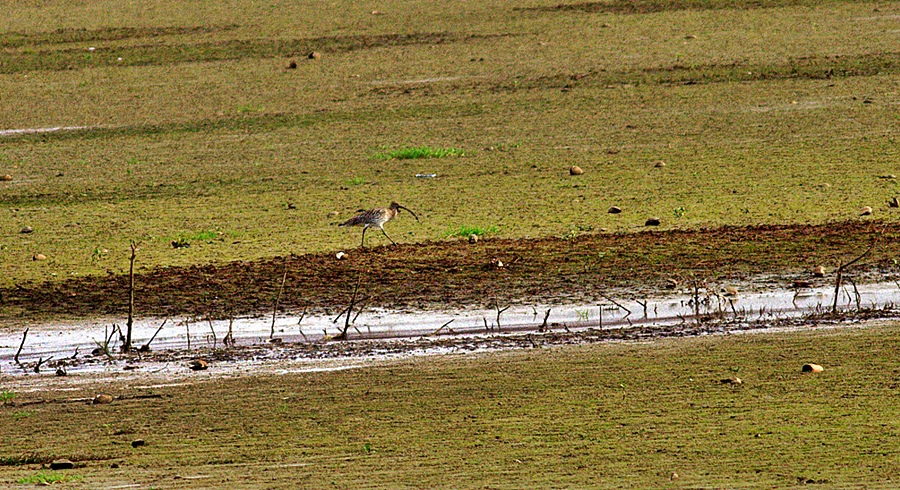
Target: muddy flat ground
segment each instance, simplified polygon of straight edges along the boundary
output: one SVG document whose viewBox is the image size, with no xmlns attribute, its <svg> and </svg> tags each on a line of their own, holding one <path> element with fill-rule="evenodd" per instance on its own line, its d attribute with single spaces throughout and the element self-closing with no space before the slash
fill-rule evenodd
<svg viewBox="0 0 900 490">
<path fill-rule="evenodd" d="M 618 234 L 588 234 L 572 238 L 490 239 L 474 244 L 461 240 L 346 250 L 346 257 L 340 261 L 333 252 L 204 266 L 162 268 L 136 274 L 135 313 L 144 317 L 217 319 L 250 315 L 271 315 L 277 298 L 279 314 L 314 312 L 337 315 L 350 301 L 356 282 L 365 307 L 391 309 L 449 309 L 600 301 L 607 297 L 639 299 L 664 295 L 695 286 L 716 291 L 724 287 L 784 289 L 794 287 L 797 280 L 820 286 L 834 283 L 836 268 L 875 248 L 846 271 L 847 278 L 860 282 L 892 281 L 900 271 L 896 260 L 900 256 L 899 225 L 863 219 L 819 225 L 776 225 Z M 4 325 L 11 328 L 55 318 L 123 317 L 128 311 L 128 278 L 119 274 L 37 284 L 23 283 L 0 291 Z M 816 277 L 812 272 L 817 265 L 826 268 L 825 277 Z"/>
</svg>

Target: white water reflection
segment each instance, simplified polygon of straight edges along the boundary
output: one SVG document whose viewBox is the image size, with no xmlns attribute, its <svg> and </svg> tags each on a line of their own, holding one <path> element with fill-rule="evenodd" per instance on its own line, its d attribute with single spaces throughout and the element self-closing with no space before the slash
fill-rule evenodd
<svg viewBox="0 0 900 490">
<path fill-rule="evenodd" d="M 689 322 L 699 314 L 753 321 L 796 317 L 813 312 L 830 310 L 833 302 L 833 287 L 744 293 L 731 297 L 705 292 L 696 298 L 685 295 L 649 300 L 612 298 L 599 304 L 585 305 L 555 305 L 513 306 L 499 312 L 495 309 L 470 309 L 455 311 L 398 312 L 366 309 L 361 312 L 348 332 L 351 339 L 414 338 L 427 335 L 465 335 L 533 331 L 545 328 L 553 330 L 595 328 L 649 327 Z M 51 357 L 56 360 L 72 357 L 76 350 L 80 356 L 87 355 L 111 335 L 111 323 L 88 323 L 32 326 L 29 331 L 19 359 L 23 364 Z M 135 322 L 133 330 L 133 344 L 137 349 L 157 333 L 151 345 L 154 351 L 188 349 L 188 341 L 192 349 L 220 346 L 229 328 L 229 321 L 169 321 L 159 330 L 162 320 L 146 319 Z M 286 343 L 311 342 L 339 334 L 345 324 L 345 317 L 307 315 L 302 319 L 298 316 L 276 317 L 273 335 Z M 839 297 L 839 306 L 844 309 L 893 307 L 900 304 L 900 287 L 892 282 L 843 288 Z M 272 318 L 236 318 L 230 328 L 237 345 L 265 344 L 272 333 Z M 22 331 L 0 333 L 0 372 L 21 374 L 22 370 L 15 365 L 14 358 L 22 338 Z M 118 347 L 117 335 L 112 335 L 111 350 Z"/>
</svg>

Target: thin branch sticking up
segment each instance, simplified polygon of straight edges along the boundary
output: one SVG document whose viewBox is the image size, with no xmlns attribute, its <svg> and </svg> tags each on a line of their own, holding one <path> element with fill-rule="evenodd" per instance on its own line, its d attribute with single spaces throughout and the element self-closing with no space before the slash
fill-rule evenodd
<svg viewBox="0 0 900 490">
<path fill-rule="evenodd" d="M 22 365 L 19 360 L 19 356 L 23 348 L 29 329 L 27 326 L 25 330 L 24 329 L 22 340 L 18 349 L 14 357 L 14 361 L 18 366 L 22 367 Z"/>
<path fill-rule="evenodd" d="M 432 335 L 437 335 L 446 327 L 454 321 L 454 319 L 452 319 L 446 322 L 437 329 Z"/>
<path fill-rule="evenodd" d="M 347 340 L 347 333 L 352 323 L 351 318 L 351 314 L 355 305 L 356 305 L 360 285 L 361 283 L 362 275 L 360 272 L 352 294 L 350 303 L 346 311 L 345 323 L 341 333 L 334 338 L 337 340 Z M 352 318 L 354 322 L 356 317 Z M 338 318 L 340 318 L 339 314 Z"/>
<path fill-rule="evenodd" d="M 497 311 L 497 328 L 498 332 L 502 332 L 500 318 L 502 313 L 509 309 L 511 305 L 504 308 L 500 309 L 498 304 L 496 304 L 495 307 Z"/>
<path fill-rule="evenodd" d="M 129 294 L 128 315 L 126 325 L 126 332 L 122 347 L 121 346 L 122 353 L 126 353 L 130 352 L 132 343 L 132 336 L 134 313 L 134 299 L 135 295 L 134 282 L 134 265 L 136 258 L 136 251 L 138 247 L 138 243 L 133 240 L 130 244 L 131 253 L 129 261 L 129 283 L 128 290 Z"/>
<path fill-rule="evenodd" d="M 277 313 L 278 308 L 285 284 L 287 275 L 287 269 L 288 259 L 285 259 L 283 275 L 277 296 L 275 302 L 273 310 L 271 326 L 270 333 L 270 341 L 274 336 L 274 332 Z"/>
<path fill-rule="evenodd" d="M 543 332 L 548 330 L 548 321 L 551 311 L 552 310 L 548 308 L 546 312 L 545 313 L 542 323 L 538 329 L 539 332 Z"/>
<path fill-rule="evenodd" d="M 846 264 L 841 264 L 837 270 L 837 275 L 835 283 L 834 299 L 832 307 L 832 314 L 837 312 L 840 289 L 842 285 L 844 271 L 849 267 L 858 262 L 873 252 L 884 233 L 886 228 L 882 228 L 878 235 L 873 240 L 872 244 L 861 254 Z"/>
<path fill-rule="evenodd" d="M 166 324 L 169 318 L 166 318 L 162 324 L 158 328 L 151 338 L 142 346 L 140 347 L 139 352 L 150 352 L 150 345 L 155 338 Z"/>
</svg>

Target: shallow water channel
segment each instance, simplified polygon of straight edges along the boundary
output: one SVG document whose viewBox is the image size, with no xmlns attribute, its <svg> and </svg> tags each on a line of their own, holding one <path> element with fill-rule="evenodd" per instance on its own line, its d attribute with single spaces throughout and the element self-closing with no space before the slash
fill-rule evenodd
<svg viewBox="0 0 900 490">
<path fill-rule="evenodd" d="M 399 342 L 425 337 L 454 336 L 458 337 L 489 336 L 538 331 L 575 331 L 582 329 L 652 328 L 691 322 L 701 316 L 761 323 L 798 317 L 832 309 L 834 287 L 742 293 L 730 296 L 706 291 L 695 294 L 645 300 L 612 298 L 594 305 L 552 305 L 514 306 L 504 309 L 467 309 L 456 311 L 397 312 L 365 309 L 359 314 L 353 313 L 348 335 L 351 340 L 395 339 Z M 50 324 L 31 327 L 22 345 L 22 331 L 0 333 L 0 376 L 25 376 L 34 374 L 16 364 L 14 357 L 19 351 L 20 363 L 27 367 L 47 358 L 58 360 L 89 355 L 107 338 L 112 338 L 109 351 L 118 351 L 118 335 L 112 335 L 112 323 L 96 321 L 71 324 Z M 275 337 L 278 345 L 309 344 L 339 334 L 346 324 L 345 316 L 306 315 L 276 317 L 273 328 L 272 317 L 236 318 L 231 325 L 232 335 L 237 346 L 271 345 L 270 338 Z M 191 352 L 200 350 L 208 353 L 210 348 L 223 346 L 222 341 L 229 329 L 229 321 L 202 321 L 143 319 L 135 322 L 133 329 L 133 344 L 137 349 L 153 338 L 151 345 L 153 351 Z M 874 283 L 840 290 L 839 307 L 845 309 L 865 308 L 884 309 L 900 305 L 900 287 L 895 283 Z M 336 362 L 333 356 L 328 365 L 310 363 L 316 357 L 294 352 L 281 358 L 268 357 L 286 366 L 294 361 L 303 365 L 288 370 L 337 369 L 347 367 L 347 363 Z M 79 363 L 69 363 L 68 374 L 87 374 L 122 370 L 122 366 L 99 362 Z M 431 352 L 409 351 L 409 355 L 438 354 L 454 350 L 439 347 Z M 54 370 L 47 363 L 41 373 L 52 376 Z"/>
</svg>

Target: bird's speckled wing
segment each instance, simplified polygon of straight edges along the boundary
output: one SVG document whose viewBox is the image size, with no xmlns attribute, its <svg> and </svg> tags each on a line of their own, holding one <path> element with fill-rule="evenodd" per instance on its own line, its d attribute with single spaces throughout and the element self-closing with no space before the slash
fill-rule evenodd
<svg viewBox="0 0 900 490">
<path fill-rule="evenodd" d="M 385 222 L 386 210 L 381 208 L 377 208 L 371 210 L 365 211 L 353 217 L 338 226 L 355 226 L 376 225 Z"/>
</svg>

